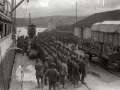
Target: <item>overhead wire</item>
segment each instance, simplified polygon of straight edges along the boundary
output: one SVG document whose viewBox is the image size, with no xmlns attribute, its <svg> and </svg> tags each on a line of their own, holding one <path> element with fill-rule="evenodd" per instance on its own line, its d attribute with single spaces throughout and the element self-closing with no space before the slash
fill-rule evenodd
<svg viewBox="0 0 120 90">
<path fill-rule="evenodd" d="M 21 23 L 25 22 L 24 21 L 25 16 L 28 8 L 28 2 L 26 2 L 25 5 L 25 11 L 23 13 L 23 17 L 21 19 Z M 21 33 L 22 28 L 21 26 L 19 33 L 20 31 Z"/>
<path fill-rule="evenodd" d="M 28 8 L 28 1 L 27 3 L 24 14 L 23 18 L 25 18 L 26 13 Z"/>
<path fill-rule="evenodd" d="M 26 2 L 24 2 L 24 4 L 17 10 L 16 14 L 18 14 L 22 8 L 23 7 L 25 7 Z"/>
</svg>

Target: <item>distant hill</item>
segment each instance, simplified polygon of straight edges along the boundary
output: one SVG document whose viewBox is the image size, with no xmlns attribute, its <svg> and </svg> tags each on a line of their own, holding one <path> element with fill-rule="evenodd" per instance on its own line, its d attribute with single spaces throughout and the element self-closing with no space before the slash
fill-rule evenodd
<svg viewBox="0 0 120 90">
<path fill-rule="evenodd" d="M 51 18 L 58 24 L 56 25 L 70 25 L 74 23 L 75 23 L 76 19 L 76 17 L 74 16 L 63 16 L 57 15 L 59 16 L 50 16 L 42 17 L 32 18 L 32 23 L 34 24 L 38 27 L 48 27 L 48 21 L 52 19 Z M 17 18 L 17 26 L 27 26 L 29 23 L 29 19 L 27 18 L 21 19 L 23 18 Z M 78 17 L 78 21 L 83 19 L 84 18 L 86 17 Z"/>
</svg>

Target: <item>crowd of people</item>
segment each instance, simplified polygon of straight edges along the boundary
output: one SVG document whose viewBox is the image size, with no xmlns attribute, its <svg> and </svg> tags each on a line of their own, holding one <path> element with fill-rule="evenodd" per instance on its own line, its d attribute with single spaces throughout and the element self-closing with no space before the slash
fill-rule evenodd
<svg viewBox="0 0 120 90">
<path fill-rule="evenodd" d="M 33 48 L 34 50 L 35 48 L 38 52 L 39 59 L 36 60 L 35 71 L 36 69 L 36 77 L 39 89 L 40 87 L 44 87 L 44 84 L 47 85 L 49 84 L 49 90 L 51 90 L 53 87 L 53 90 L 56 90 L 57 85 L 59 87 L 58 83 L 60 83 L 62 86 L 62 88 L 67 88 L 66 85 L 66 80 L 70 80 L 74 87 L 77 87 L 79 83 L 80 80 L 82 84 L 85 84 L 84 80 L 86 76 L 89 71 L 88 69 L 89 65 L 89 61 L 87 55 L 86 57 L 86 53 L 83 57 L 83 55 L 80 55 L 69 48 L 66 47 L 65 44 L 68 45 L 69 43 L 73 43 L 75 44 L 77 43 L 73 40 L 77 38 L 72 37 L 69 33 L 69 35 L 64 33 L 65 34 L 58 34 L 61 32 L 42 32 L 44 33 L 40 33 L 38 36 L 34 37 L 33 44 L 32 42 Z M 62 44 L 56 41 L 60 41 L 64 43 Z M 40 85 L 39 79 L 41 79 L 41 83 Z M 69 39 L 69 37 L 70 35 L 72 39 Z M 65 35 L 65 39 L 64 37 Z M 70 41 L 67 41 L 68 40 Z"/>
</svg>

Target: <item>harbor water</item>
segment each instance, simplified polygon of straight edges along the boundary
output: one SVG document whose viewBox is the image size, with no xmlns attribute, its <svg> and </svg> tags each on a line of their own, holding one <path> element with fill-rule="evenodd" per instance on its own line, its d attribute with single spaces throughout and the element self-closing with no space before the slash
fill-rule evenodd
<svg viewBox="0 0 120 90">
<path fill-rule="evenodd" d="M 17 35 L 18 37 L 22 35 L 27 36 L 28 30 L 28 28 L 26 27 L 17 27 Z M 38 32 L 42 32 L 46 29 L 48 28 L 46 28 L 36 27 L 36 34 L 37 36 Z"/>
</svg>

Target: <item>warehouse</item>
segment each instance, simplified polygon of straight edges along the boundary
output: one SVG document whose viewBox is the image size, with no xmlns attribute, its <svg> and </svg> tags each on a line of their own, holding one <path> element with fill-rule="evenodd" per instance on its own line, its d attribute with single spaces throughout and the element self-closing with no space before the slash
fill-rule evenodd
<svg viewBox="0 0 120 90">
<path fill-rule="evenodd" d="M 80 38 L 87 38 L 91 37 L 91 26 L 96 23 L 105 21 L 108 20 L 106 21 L 113 20 L 120 20 L 120 9 L 118 10 L 108 11 L 106 12 L 96 13 L 89 16 L 84 19 L 83 19 L 80 21 L 79 21 L 73 25 L 74 27 L 74 35 L 79 37 Z"/>
</svg>

